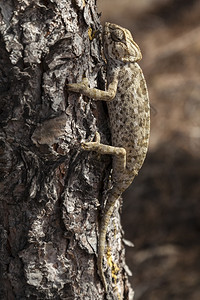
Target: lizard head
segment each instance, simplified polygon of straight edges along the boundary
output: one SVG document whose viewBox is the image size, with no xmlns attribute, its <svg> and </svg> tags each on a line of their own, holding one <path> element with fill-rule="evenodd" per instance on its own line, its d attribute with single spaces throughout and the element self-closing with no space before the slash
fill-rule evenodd
<svg viewBox="0 0 200 300">
<path fill-rule="evenodd" d="M 139 46 L 135 43 L 129 30 L 126 29 L 117 25 L 106 22 L 104 27 L 103 38 L 104 48 L 104 52 L 106 59 L 112 59 L 116 61 L 130 62 L 134 62 L 138 61 L 142 59 L 142 55 Z"/>
</svg>

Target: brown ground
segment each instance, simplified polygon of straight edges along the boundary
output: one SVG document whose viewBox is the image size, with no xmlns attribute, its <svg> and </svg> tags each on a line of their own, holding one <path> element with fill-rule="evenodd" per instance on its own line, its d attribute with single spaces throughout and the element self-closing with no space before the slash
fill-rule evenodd
<svg viewBox="0 0 200 300">
<path fill-rule="evenodd" d="M 200 300 L 200 294 L 200 1 L 188 0 L 103 0 L 99 0 L 102 17 L 102 23 L 106 20 L 121 25 L 130 29 L 143 52 L 143 60 L 140 64 L 143 68 L 149 89 L 152 108 L 151 139 L 149 152 L 143 168 L 131 187 L 124 195 L 123 214 L 123 225 L 126 238 L 130 240 L 135 244 L 135 248 L 127 248 L 127 262 L 133 273 L 132 282 L 135 292 L 135 300 L 158 300 L 179 299 Z"/>
</svg>

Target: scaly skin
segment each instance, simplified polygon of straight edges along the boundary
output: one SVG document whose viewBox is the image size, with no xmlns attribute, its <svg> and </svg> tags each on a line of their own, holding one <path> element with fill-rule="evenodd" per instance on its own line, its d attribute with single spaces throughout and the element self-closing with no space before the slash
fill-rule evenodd
<svg viewBox="0 0 200 300">
<path fill-rule="evenodd" d="M 95 142 L 86 142 L 82 143 L 82 148 L 88 151 L 95 151 L 102 154 L 108 154 L 113 155 L 113 162 L 112 166 L 113 170 L 112 177 L 113 188 L 108 195 L 106 205 L 101 222 L 99 237 L 98 254 L 98 268 L 100 276 L 106 291 L 107 291 L 107 284 L 103 270 L 103 259 L 105 248 L 105 244 L 107 229 L 116 202 L 124 191 L 127 189 L 142 166 L 147 153 L 150 129 L 150 114 L 148 93 L 145 80 L 141 69 L 137 63 L 142 57 L 141 52 L 138 46 L 134 41 L 130 32 L 126 29 L 114 24 L 109 23 L 105 23 L 103 35 L 103 40 L 104 52 L 107 62 L 107 90 L 103 91 L 96 89 L 90 89 L 88 86 L 88 80 L 84 79 L 81 83 L 67 85 L 68 90 L 75 92 L 81 93 L 95 100 L 100 100 L 107 101 L 112 139 L 112 146 L 105 145 L 100 143 L 100 137 L 97 132 Z"/>
</svg>

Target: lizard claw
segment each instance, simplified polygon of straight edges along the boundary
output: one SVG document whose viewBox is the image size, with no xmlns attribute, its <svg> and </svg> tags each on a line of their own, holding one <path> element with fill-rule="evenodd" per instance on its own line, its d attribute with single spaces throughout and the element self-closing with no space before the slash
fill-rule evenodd
<svg viewBox="0 0 200 300">
<path fill-rule="evenodd" d="M 89 151 L 90 149 L 87 144 L 89 143 L 86 142 L 81 142 L 81 147 L 84 151 L 85 150 Z"/>
</svg>

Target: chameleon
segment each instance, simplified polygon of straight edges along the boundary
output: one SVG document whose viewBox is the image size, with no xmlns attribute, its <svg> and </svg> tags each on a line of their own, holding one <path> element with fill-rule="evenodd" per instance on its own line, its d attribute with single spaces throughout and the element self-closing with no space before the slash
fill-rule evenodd
<svg viewBox="0 0 200 300">
<path fill-rule="evenodd" d="M 81 142 L 81 147 L 87 151 L 95 151 L 99 154 L 107 154 L 112 155 L 112 188 L 108 193 L 105 207 L 102 216 L 100 228 L 99 232 L 97 264 L 100 278 L 107 293 L 108 287 L 103 269 L 103 260 L 106 243 L 107 228 L 115 206 L 115 204 L 122 194 L 130 185 L 142 166 L 147 153 L 150 131 L 150 108 L 147 88 L 143 73 L 137 62 L 143 58 L 139 47 L 134 40 L 129 30 L 118 25 L 106 22 L 103 29 L 102 39 L 103 41 L 103 50 L 106 61 L 106 73 L 107 87 L 105 91 L 94 88 L 89 88 L 87 78 L 83 78 L 82 83 L 77 83 L 67 84 L 67 90 L 82 94 L 92 99 L 106 101 L 108 109 L 112 145 L 106 145 L 101 143 L 100 138 L 100 134 L 96 132 L 94 141 L 86 142 Z"/>
</svg>

